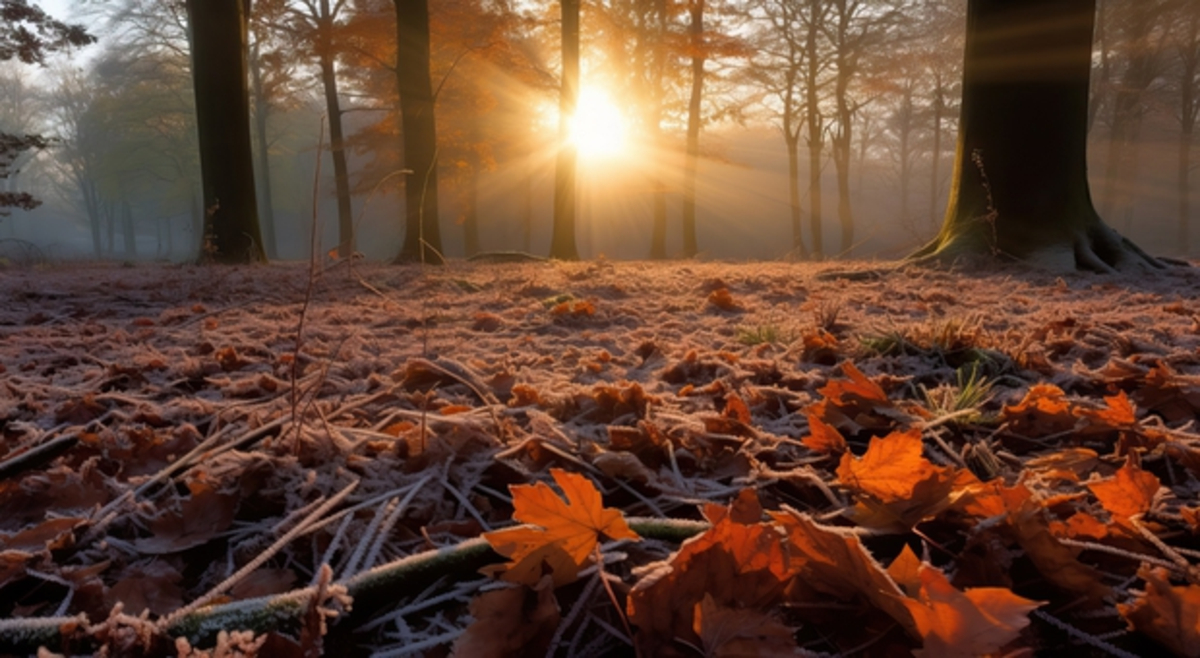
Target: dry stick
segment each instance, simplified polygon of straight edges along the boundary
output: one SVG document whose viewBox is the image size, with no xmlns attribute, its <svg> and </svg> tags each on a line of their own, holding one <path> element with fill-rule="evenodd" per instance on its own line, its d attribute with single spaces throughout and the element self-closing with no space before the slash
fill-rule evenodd
<svg viewBox="0 0 1200 658">
<path fill-rule="evenodd" d="M 339 503 L 357 487 L 359 482 L 355 480 L 326 501 L 292 529 L 277 540 L 268 548 L 229 577 L 196 600 L 161 619 L 156 626 L 160 629 L 168 629 L 177 621 L 208 605 L 212 600 L 232 587 L 276 554 L 280 550 L 294 539 L 299 536 L 314 522 Z"/>
<path fill-rule="evenodd" d="M 312 213 L 310 225 L 310 258 L 308 278 L 306 285 L 304 301 L 300 310 L 296 331 L 295 344 L 290 371 L 291 385 L 291 410 L 293 418 L 297 418 L 298 404 L 298 396 L 296 384 L 298 373 L 299 357 L 303 344 L 303 331 L 307 313 L 312 297 L 317 265 L 317 224 L 319 179 L 321 172 L 321 156 L 324 145 L 325 124 L 326 116 L 321 118 L 313 186 Z M 298 418 L 295 427 L 295 436 L 294 453 L 299 453 L 301 424 Z"/>
<path fill-rule="evenodd" d="M 32 469 L 39 468 L 49 463 L 62 454 L 74 447 L 79 441 L 78 435 L 72 434 L 57 437 L 23 452 L 0 463 L 0 481 L 14 477 Z"/>
</svg>

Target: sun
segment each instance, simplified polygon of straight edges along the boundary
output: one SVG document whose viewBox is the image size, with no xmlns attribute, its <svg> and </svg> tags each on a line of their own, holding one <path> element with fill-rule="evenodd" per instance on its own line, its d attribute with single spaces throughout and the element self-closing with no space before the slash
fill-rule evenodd
<svg viewBox="0 0 1200 658">
<path fill-rule="evenodd" d="M 621 154 L 626 150 L 628 143 L 628 122 L 623 112 L 603 90 L 585 86 L 580 92 L 576 112 L 569 125 L 569 139 L 582 159 L 595 159 L 610 158 Z"/>
</svg>

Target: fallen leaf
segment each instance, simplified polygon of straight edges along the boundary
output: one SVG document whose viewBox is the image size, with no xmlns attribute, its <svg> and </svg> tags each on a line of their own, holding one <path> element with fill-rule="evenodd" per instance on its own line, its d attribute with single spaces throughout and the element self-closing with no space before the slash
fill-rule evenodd
<svg viewBox="0 0 1200 658">
<path fill-rule="evenodd" d="M 699 637 L 706 658 L 751 658 L 793 655 L 797 653 L 792 629 L 764 613 L 753 609 L 737 609 L 718 604 L 709 593 L 694 607 L 694 630 Z"/>
<path fill-rule="evenodd" d="M 1034 384 L 1019 403 L 1004 406 L 1000 417 L 1009 424 L 1009 429 L 1016 434 L 1033 438 L 1043 437 L 1073 429 L 1078 420 L 1072 411 L 1063 391 L 1054 384 Z"/>
<path fill-rule="evenodd" d="M 808 415 L 809 435 L 801 439 L 802 444 L 815 452 L 824 453 L 841 454 L 846 452 L 847 446 L 845 439 L 837 429 L 825 423 L 812 414 Z"/>
<path fill-rule="evenodd" d="M 1137 425 L 1135 409 L 1123 390 L 1115 396 L 1104 396 L 1106 406 L 1101 409 L 1091 409 L 1080 406 L 1075 409 L 1075 415 L 1088 421 L 1093 427 L 1085 428 L 1085 431 L 1128 429 Z"/>
<path fill-rule="evenodd" d="M 483 534 L 496 551 L 511 559 L 505 579 L 532 585 L 541 579 L 540 566 L 535 580 L 529 582 L 527 576 L 533 572 L 531 563 L 541 564 L 547 550 L 552 555 L 559 551 L 570 560 L 570 567 L 557 560 L 554 575 L 556 586 L 574 580 L 595 549 L 600 538 L 638 540 L 639 536 L 629 528 L 620 510 L 603 507 L 600 494 L 593 483 L 585 477 L 559 469 L 551 469 L 551 474 L 566 498 L 566 502 L 545 483 L 511 486 L 515 520 L 538 527 L 517 527 Z"/>
<path fill-rule="evenodd" d="M 1119 612 L 1133 628 L 1149 636 L 1176 655 L 1191 658 L 1200 658 L 1200 585 L 1172 586 L 1169 581 L 1167 571 L 1162 568 L 1151 568 L 1143 564 L 1137 575 L 1146 582 L 1145 593 L 1135 597 L 1132 603 L 1117 605 Z"/>
<path fill-rule="evenodd" d="M 887 568 L 887 572 L 901 589 L 910 597 L 916 597 L 920 587 L 919 569 L 922 563 L 913 551 L 910 546 L 906 544 L 900 553 Z"/>
<path fill-rule="evenodd" d="M 791 563 L 790 568 L 797 573 L 789 594 L 793 599 L 798 597 L 818 601 L 831 596 L 844 602 L 861 598 L 889 616 L 915 637 L 916 626 L 902 602 L 903 593 L 889 573 L 874 559 L 855 535 L 819 525 L 805 515 L 789 511 L 770 514 L 786 534 L 785 546 Z"/>
<path fill-rule="evenodd" d="M 1131 517 L 1145 513 L 1151 509 L 1155 496 L 1161 485 L 1157 477 L 1152 473 L 1142 470 L 1135 462 L 1135 457 L 1131 454 L 1123 465 L 1112 477 L 1085 483 L 1106 510 L 1110 512 L 1118 523 L 1128 526 Z"/>
<path fill-rule="evenodd" d="M 923 563 L 919 569 L 920 589 L 917 597 L 902 599 L 915 621 L 924 644 L 923 649 L 914 653 L 920 656 L 932 658 L 965 658 L 992 654 L 1017 638 L 1023 628 L 1030 623 L 1028 613 L 1044 603 L 1023 598 L 1004 588 L 985 587 L 970 589 L 964 592 L 953 587 L 941 571 Z"/>
<path fill-rule="evenodd" d="M 697 647 L 701 640 L 695 629 L 695 607 L 708 595 L 721 606 L 762 611 L 779 600 L 786 580 L 791 574 L 783 549 L 779 532 L 769 523 L 742 524 L 733 520 L 733 510 L 727 510 L 708 530 L 684 542 L 668 560 L 647 567 L 630 592 L 627 601 L 627 612 L 630 622 L 638 628 L 635 641 L 640 655 L 662 658 L 689 655 L 679 651 L 678 639 Z M 747 506 L 747 501 L 743 499 L 740 505 Z"/>
<path fill-rule="evenodd" d="M 230 527 L 237 509 L 239 496 L 235 493 L 219 493 L 208 483 L 202 480 L 192 480 L 187 484 L 191 496 L 182 500 L 177 511 L 163 512 L 147 521 L 147 526 L 154 536 L 135 540 L 134 545 L 140 552 L 153 555 L 180 552 L 206 543 Z"/>
<path fill-rule="evenodd" d="M 743 307 L 739 303 L 735 301 L 728 289 L 723 286 L 714 290 L 708 295 L 707 300 L 708 304 L 723 311 L 733 312 L 742 311 Z"/>
<path fill-rule="evenodd" d="M 560 620 L 560 612 L 554 596 L 551 578 L 545 577 L 533 588 L 521 585 L 483 592 L 470 601 L 469 611 L 474 620 L 454 643 L 450 655 L 459 658 L 522 658 L 526 656 L 541 656 L 546 654 Z"/>
</svg>

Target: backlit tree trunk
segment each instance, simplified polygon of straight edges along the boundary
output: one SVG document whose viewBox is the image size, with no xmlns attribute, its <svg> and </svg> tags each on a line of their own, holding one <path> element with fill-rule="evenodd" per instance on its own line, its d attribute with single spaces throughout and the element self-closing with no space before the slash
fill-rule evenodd
<svg viewBox="0 0 1200 658">
<path fill-rule="evenodd" d="M 330 137 L 330 150 L 333 163 L 338 214 L 338 254 L 342 259 L 351 257 L 355 249 L 355 240 L 351 198 L 339 96 L 335 66 L 335 54 L 333 40 L 334 16 L 330 9 L 329 0 L 320 0 L 317 22 L 317 51 L 326 106 L 326 111 Z"/>
<path fill-rule="evenodd" d="M 1155 268 L 1163 266 L 1103 223 L 1093 207 L 1086 172 L 1086 136 L 1095 0 L 969 0 L 961 116 L 952 190 L 940 235 L 913 256 L 953 260 L 959 257 L 988 256 L 1024 260 L 1054 269 L 1085 269 L 1108 272 L 1128 268 Z"/>
<path fill-rule="evenodd" d="M 579 56 L 580 48 L 579 36 L 580 0 L 561 0 L 562 58 L 562 68 L 559 115 L 559 138 L 555 177 L 554 209 L 550 257 L 572 261 L 579 258 L 575 236 L 576 206 L 576 177 L 577 149 L 570 139 L 569 129 L 570 121 L 576 110 L 579 88 L 580 66 Z"/>
<path fill-rule="evenodd" d="M 262 262 L 266 260 L 258 222 L 250 129 L 247 57 L 247 2 L 243 0 L 187 0 L 187 10 L 191 32 L 192 64 L 201 167 L 206 234 L 209 238 L 212 257 L 219 262 L 234 263 Z"/>
<path fill-rule="evenodd" d="M 404 165 L 407 170 L 405 189 L 405 239 L 396 262 L 442 262 L 438 202 L 437 144 L 430 62 L 430 40 L 428 0 L 393 0 L 396 14 L 397 46 L 396 78 L 399 92 L 403 138 Z"/>
<path fill-rule="evenodd" d="M 684 192 L 682 206 L 683 254 L 685 258 L 693 258 L 699 253 L 696 229 L 696 181 L 701 123 L 701 105 L 705 63 L 703 37 L 704 28 L 703 24 L 704 0 L 689 0 L 688 7 L 691 21 L 689 31 L 692 54 L 691 63 L 692 77 L 688 110 L 686 152 L 683 176 Z"/>
</svg>

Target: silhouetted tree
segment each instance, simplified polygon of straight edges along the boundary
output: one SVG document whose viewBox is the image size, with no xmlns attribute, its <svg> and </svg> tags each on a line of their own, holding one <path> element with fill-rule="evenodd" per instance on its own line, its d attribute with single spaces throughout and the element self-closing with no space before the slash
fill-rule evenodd
<svg viewBox="0 0 1200 658">
<path fill-rule="evenodd" d="M 75 46 L 81 46 L 92 43 L 95 39 L 87 33 L 82 26 L 63 23 L 51 17 L 36 5 L 31 5 L 25 0 L 0 0 L 0 62 L 15 59 L 27 64 L 44 64 L 46 54 Z M 49 142 L 44 136 L 36 134 L 11 134 L 0 131 L 0 179 L 7 179 L 13 172 L 11 168 L 22 154 L 32 149 L 45 148 Z M 28 210 L 40 205 L 40 201 L 28 193 L 15 191 L 0 191 L 0 216 L 7 214 L 7 208 L 16 207 Z"/>
<path fill-rule="evenodd" d="M 1107 272 L 1164 267 L 1102 221 L 1092 205 L 1086 168 L 1088 94 L 1096 0 L 969 0 L 963 75 L 963 95 L 955 171 L 949 202 L 941 233 L 913 256 L 952 259 L 961 256 L 989 255 L 1024 260 L 1059 269 L 1075 268 Z"/>
<path fill-rule="evenodd" d="M 405 238 L 396 262 L 441 262 L 443 252 L 440 235 L 438 200 L 438 147 L 430 63 L 430 25 L 428 0 L 394 0 L 397 36 L 396 77 L 400 103 L 403 139 L 404 165 L 406 169 L 405 198 Z"/>
<path fill-rule="evenodd" d="M 579 258 L 575 237 L 576 203 L 576 180 L 577 148 L 569 141 L 569 123 L 576 110 L 579 90 L 580 66 L 580 0 L 561 0 L 561 31 L 562 65 L 559 113 L 559 140 L 555 179 L 553 224 L 550 257 L 572 261 Z"/>
<path fill-rule="evenodd" d="M 704 41 L 704 24 L 705 0 L 688 0 L 687 8 L 690 19 L 688 34 L 691 53 L 691 81 L 687 117 L 686 151 L 683 173 L 682 225 L 683 233 L 683 254 L 685 258 L 695 257 L 699 252 L 696 230 L 696 172 L 699 153 L 699 141 L 702 118 L 701 113 L 706 55 Z"/>
<path fill-rule="evenodd" d="M 205 247 L 218 262 L 233 263 L 261 262 L 266 260 L 258 221 L 250 127 L 247 57 L 247 22 L 250 0 L 187 0 L 187 11 L 191 33 L 192 72 L 195 94 L 207 243 Z"/>
</svg>

